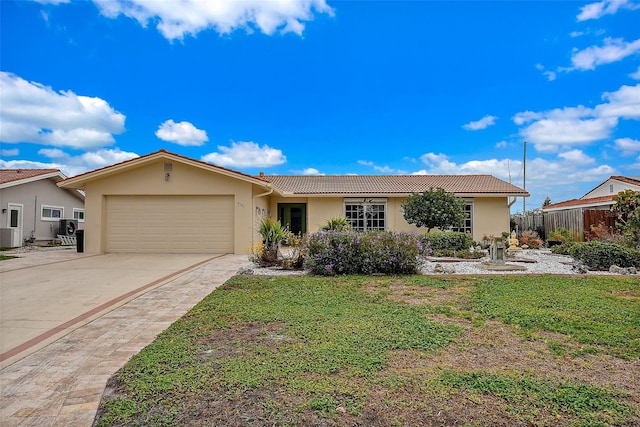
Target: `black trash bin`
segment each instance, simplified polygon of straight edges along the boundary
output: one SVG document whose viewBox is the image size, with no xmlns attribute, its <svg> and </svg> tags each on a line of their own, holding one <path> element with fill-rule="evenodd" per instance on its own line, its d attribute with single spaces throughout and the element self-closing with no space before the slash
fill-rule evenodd
<svg viewBox="0 0 640 427">
<path fill-rule="evenodd" d="M 79 253 L 83 253 L 84 251 L 84 230 L 76 230 L 76 242 L 77 252 Z"/>
</svg>

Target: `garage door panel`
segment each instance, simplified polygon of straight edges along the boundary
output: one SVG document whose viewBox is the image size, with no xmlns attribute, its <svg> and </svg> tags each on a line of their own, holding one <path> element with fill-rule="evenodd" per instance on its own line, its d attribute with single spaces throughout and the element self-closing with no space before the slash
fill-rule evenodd
<svg viewBox="0 0 640 427">
<path fill-rule="evenodd" d="M 234 201 L 233 196 L 108 196 L 106 203 L 106 252 L 229 253 L 233 253 L 233 213 Z"/>
</svg>

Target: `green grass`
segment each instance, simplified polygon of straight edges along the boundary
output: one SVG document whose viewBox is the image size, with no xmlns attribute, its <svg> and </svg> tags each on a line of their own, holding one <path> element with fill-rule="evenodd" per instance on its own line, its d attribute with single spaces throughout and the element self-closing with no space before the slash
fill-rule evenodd
<svg viewBox="0 0 640 427">
<path fill-rule="evenodd" d="M 614 278 L 518 277 L 463 277 L 455 279 L 419 276 L 383 277 L 267 277 L 237 276 L 212 293 L 132 359 L 117 373 L 115 391 L 102 402 L 98 425 L 185 425 L 190 415 L 199 419 L 215 401 L 217 414 L 261 419 L 271 425 L 323 424 L 334 425 L 367 424 L 378 418 L 388 424 L 420 425 L 428 414 L 451 410 L 454 414 L 466 412 L 467 397 L 457 406 L 448 400 L 465 392 L 470 398 L 492 396 L 507 408 L 496 423 L 532 423 L 540 425 L 623 425 L 636 416 L 639 409 L 629 405 L 625 393 L 567 379 L 549 378 L 543 373 L 498 373 L 429 367 L 428 358 L 455 346 L 463 330 L 452 322 L 442 323 L 430 319 L 429 315 L 445 316 L 469 324 L 471 328 L 486 328 L 489 319 L 515 325 L 535 340 L 535 334 L 547 331 L 562 335 L 548 341 L 551 363 L 562 363 L 563 358 L 600 354 L 629 359 L 637 358 L 640 335 L 639 280 Z M 456 295 L 450 301 L 428 299 L 433 293 Z M 566 350 L 572 341 L 585 344 L 576 355 Z M 482 425 L 488 418 L 464 420 L 461 424 Z M 417 300 L 420 304 L 403 303 L 402 298 Z M 213 426 L 217 420 L 205 418 Z"/>
<path fill-rule="evenodd" d="M 450 371 L 443 371 L 438 378 L 444 384 L 459 390 L 466 390 L 477 393 L 492 395 L 504 401 L 510 412 L 525 419 L 529 418 L 528 422 L 534 422 L 536 411 L 548 411 L 560 418 L 565 414 L 569 416 L 579 416 L 580 420 L 574 424 L 588 426 L 597 426 L 620 425 L 626 421 L 629 414 L 633 413 L 633 409 L 630 405 L 617 401 L 624 393 L 583 384 L 579 384 L 528 377 L 520 374 L 502 375 L 491 374 L 484 372 L 471 372 L 461 373 Z"/>
<path fill-rule="evenodd" d="M 478 280 L 472 293 L 471 304 L 472 309 L 490 318 L 499 319 L 505 323 L 517 325 L 526 332 L 549 331 L 566 335 L 583 344 L 601 346 L 603 351 L 616 356 L 631 359 L 640 357 L 640 281 L 636 278 L 622 279 L 610 276 L 585 277 L 522 277 L 517 280 L 502 276 L 494 276 Z M 557 342 L 552 342 L 557 352 L 562 353 Z"/>
<path fill-rule="evenodd" d="M 16 256 L 2 254 L 0 254 L 0 261 L 2 261 L 10 259 L 19 258 Z"/>
</svg>

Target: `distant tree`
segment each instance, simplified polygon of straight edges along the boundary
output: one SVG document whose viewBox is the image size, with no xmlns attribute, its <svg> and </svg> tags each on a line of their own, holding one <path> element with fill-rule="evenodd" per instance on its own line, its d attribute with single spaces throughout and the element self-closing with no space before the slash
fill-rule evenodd
<svg viewBox="0 0 640 427">
<path fill-rule="evenodd" d="M 428 232 L 433 228 L 438 228 L 442 230 L 452 227 L 462 226 L 462 222 L 465 217 L 464 211 L 465 201 L 457 197 L 453 194 L 445 192 L 443 188 L 431 189 L 423 193 L 412 193 L 401 206 L 405 220 L 410 224 L 414 224 L 418 227 L 426 227 Z"/>
<path fill-rule="evenodd" d="M 545 206 L 549 206 L 551 204 L 551 200 L 549 196 L 547 196 L 543 202 L 542 206 L 544 207 Z"/>
<path fill-rule="evenodd" d="M 616 217 L 616 227 L 621 230 L 633 246 L 638 246 L 640 243 L 640 191 L 635 191 L 628 189 L 618 193 L 614 198 L 614 204 L 611 209 Z"/>
</svg>

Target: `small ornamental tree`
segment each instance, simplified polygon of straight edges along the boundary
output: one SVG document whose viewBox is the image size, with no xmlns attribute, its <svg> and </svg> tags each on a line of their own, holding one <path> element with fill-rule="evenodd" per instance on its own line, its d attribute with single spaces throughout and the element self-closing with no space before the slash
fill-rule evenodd
<svg viewBox="0 0 640 427">
<path fill-rule="evenodd" d="M 640 191 L 635 191 L 628 189 L 618 193 L 614 198 L 615 203 L 611 209 L 616 217 L 616 227 L 624 232 L 625 237 L 629 239 L 631 246 L 638 246 L 640 243 Z"/>
<path fill-rule="evenodd" d="M 443 188 L 431 189 L 423 193 L 412 193 L 401 206 L 405 220 L 410 224 L 414 224 L 418 227 L 426 227 L 428 233 L 433 228 L 444 230 L 450 227 L 454 227 L 461 226 L 465 216 L 464 211 L 465 203 L 463 199 L 457 197 L 453 194 L 445 192 Z"/>
</svg>

